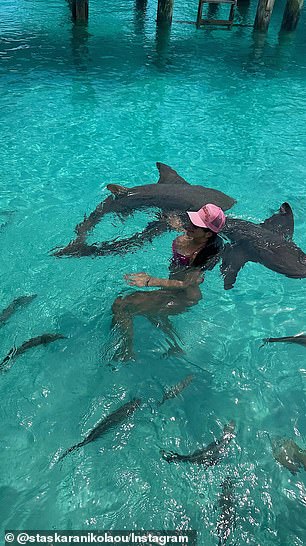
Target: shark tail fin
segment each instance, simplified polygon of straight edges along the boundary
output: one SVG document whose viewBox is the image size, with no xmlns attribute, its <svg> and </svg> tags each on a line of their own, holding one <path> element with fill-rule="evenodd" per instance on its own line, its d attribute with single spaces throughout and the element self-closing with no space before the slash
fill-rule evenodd
<svg viewBox="0 0 306 546">
<path fill-rule="evenodd" d="M 276 213 L 269 218 L 264 221 L 261 225 L 267 229 L 281 234 L 288 239 L 292 239 L 294 231 L 294 219 L 292 210 L 290 205 L 286 202 L 284 202 Z"/>
<path fill-rule="evenodd" d="M 129 190 L 123 186 L 122 186 L 115 184 L 109 184 L 108 183 L 107 188 L 111 193 L 117 197 L 124 196 L 122 195 L 127 195 Z"/>
<path fill-rule="evenodd" d="M 158 162 L 157 161 L 156 165 L 159 172 L 159 179 L 157 183 L 162 184 L 181 184 L 190 185 L 187 181 L 180 176 L 177 172 L 170 167 L 165 164 Z"/>
<path fill-rule="evenodd" d="M 80 447 L 84 444 L 82 442 L 80 443 L 75 445 L 69 448 L 59 457 L 58 462 L 59 462 L 64 459 L 67 455 L 76 449 Z"/>
<path fill-rule="evenodd" d="M 13 359 L 17 352 L 17 347 L 12 347 L 9 352 L 6 356 L 0 363 L 0 369 L 2 369 L 5 365 L 8 362 L 12 359 Z"/>
</svg>

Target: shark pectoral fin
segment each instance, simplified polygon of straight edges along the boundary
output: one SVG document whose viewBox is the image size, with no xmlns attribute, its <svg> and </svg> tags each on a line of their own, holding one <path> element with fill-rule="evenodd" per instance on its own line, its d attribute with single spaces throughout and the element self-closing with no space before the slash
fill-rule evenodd
<svg viewBox="0 0 306 546">
<path fill-rule="evenodd" d="M 158 162 L 157 161 L 156 165 L 160 175 L 157 183 L 162 184 L 181 184 L 190 185 L 187 181 L 180 176 L 179 176 L 177 172 L 170 167 L 165 164 Z"/>
<path fill-rule="evenodd" d="M 108 183 L 107 188 L 111 193 L 117 197 L 123 196 L 127 195 L 129 191 L 128 188 L 115 184 L 109 184 Z"/>
<path fill-rule="evenodd" d="M 288 203 L 284 202 L 281 206 L 278 212 L 273 215 L 269 218 L 264 221 L 261 225 L 265 228 L 283 235 L 286 239 L 292 239 L 294 230 L 294 221 L 292 209 Z"/>
<path fill-rule="evenodd" d="M 239 271 L 248 260 L 245 255 L 241 246 L 237 245 L 226 244 L 222 256 L 221 272 L 224 278 L 224 286 L 225 290 L 233 288 L 235 282 Z"/>
</svg>

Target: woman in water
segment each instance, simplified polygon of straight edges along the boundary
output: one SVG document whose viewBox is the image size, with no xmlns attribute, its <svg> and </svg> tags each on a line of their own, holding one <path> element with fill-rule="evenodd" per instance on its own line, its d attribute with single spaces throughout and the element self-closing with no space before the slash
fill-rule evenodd
<svg viewBox="0 0 306 546">
<path fill-rule="evenodd" d="M 181 350 L 177 343 L 169 317 L 183 312 L 188 308 L 197 304 L 202 297 L 199 285 L 203 280 L 203 270 L 212 269 L 218 262 L 222 245 L 222 240 L 218 234 L 222 229 L 225 223 L 225 216 L 222 209 L 212 204 L 206 204 L 196 212 L 187 212 L 182 222 L 180 219 L 180 228 L 186 232 L 174 240 L 172 245 L 173 255 L 170 267 L 170 274 L 168 279 L 155 277 L 145 272 L 124 275 L 126 280 L 130 286 L 156 288 L 161 290 L 146 292 L 138 291 L 124 297 L 118 297 L 113 304 L 112 309 L 113 314 L 112 328 L 120 333 L 120 344 L 114 357 L 126 360 L 133 357 L 133 316 L 142 315 L 146 317 L 155 325 L 160 327 L 169 337 L 173 344 L 173 349 Z"/>
</svg>

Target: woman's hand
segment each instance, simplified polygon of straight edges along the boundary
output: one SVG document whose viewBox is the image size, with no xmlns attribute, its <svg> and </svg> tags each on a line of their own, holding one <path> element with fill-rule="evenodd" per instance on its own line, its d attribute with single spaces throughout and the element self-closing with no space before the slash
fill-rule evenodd
<svg viewBox="0 0 306 546">
<path fill-rule="evenodd" d="M 200 284 L 204 280 L 203 273 L 199 269 L 193 270 L 187 272 L 184 280 L 164 279 L 151 276 L 144 272 L 129 274 L 125 275 L 124 277 L 127 282 L 130 286 L 145 287 L 156 287 L 174 289 L 184 289 L 196 285 Z"/>
<path fill-rule="evenodd" d="M 124 277 L 127 282 L 130 286 L 144 287 L 149 286 L 149 282 L 151 278 L 151 276 L 144 272 L 139 272 L 141 273 L 127 274 Z"/>
</svg>

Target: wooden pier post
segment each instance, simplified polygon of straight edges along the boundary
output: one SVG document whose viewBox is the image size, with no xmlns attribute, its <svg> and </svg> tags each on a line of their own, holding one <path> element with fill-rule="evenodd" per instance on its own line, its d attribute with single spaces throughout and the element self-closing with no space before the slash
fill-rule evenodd
<svg viewBox="0 0 306 546">
<path fill-rule="evenodd" d="M 135 33 L 139 36 L 143 36 L 144 39 L 145 35 L 145 26 L 146 16 L 147 4 L 147 0 L 137 0 L 135 1 L 134 10 L 134 17 Z"/>
<path fill-rule="evenodd" d="M 257 10 L 256 16 L 254 24 L 254 29 L 263 32 L 267 31 L 272 13 L 275 1 L 276 0 L 259 0 Z"/>
<path fill-rule="evenodd" d="M 266 33 L 253 31 L 252 36 L 252 45 L 251 45 L 247 63 L 248 70 L 253 70 L 258 68 L 258 65 L 262 63 L 267 37 Z"/>
<path fill-rule="evenodd" d="M 299 19 L 301 10 L 303 6 L 304 0 L 287 0 L 284 12 L 281 28 L 282 31 L 292 31 L 296 29 Z"/>
<path fill-rule="evenodd" d="M 141 12 L 145 13 L 147 8 L 147 0 L 136 0 L 135 5 L 135 7 L 137 12 Z"/>
<path fill-rule="evenodd" d="M 75 21 L 86 22 L 88 21 L 88 0 L 72 0 L 72 16 Z"/>
<path fill-rule="evenodd" d="M 170 26 L 172 22 L 174 0 L 158 0 L 157 19 L 157 23 L 159 24 L 166 25 Z"/>
<path fill-rule="evenodd" d="M 167 63 L 168 54 L 171 34 L 171 29 L 170 25 L 166 25 L 157 25 L 156 30 L 156 51 L 157 55 L 156 60 L 156 64 L 159 69 L 164 69 Z"/>
<path fill-rule="evenodd" d="M 249 12 L 250 10 L 250 1 L 252 0 L 238 0 L 236 10 L 241 19 L 241 22 L 239 23 L 246 24 L 248 23 Z"/>
</svg>

